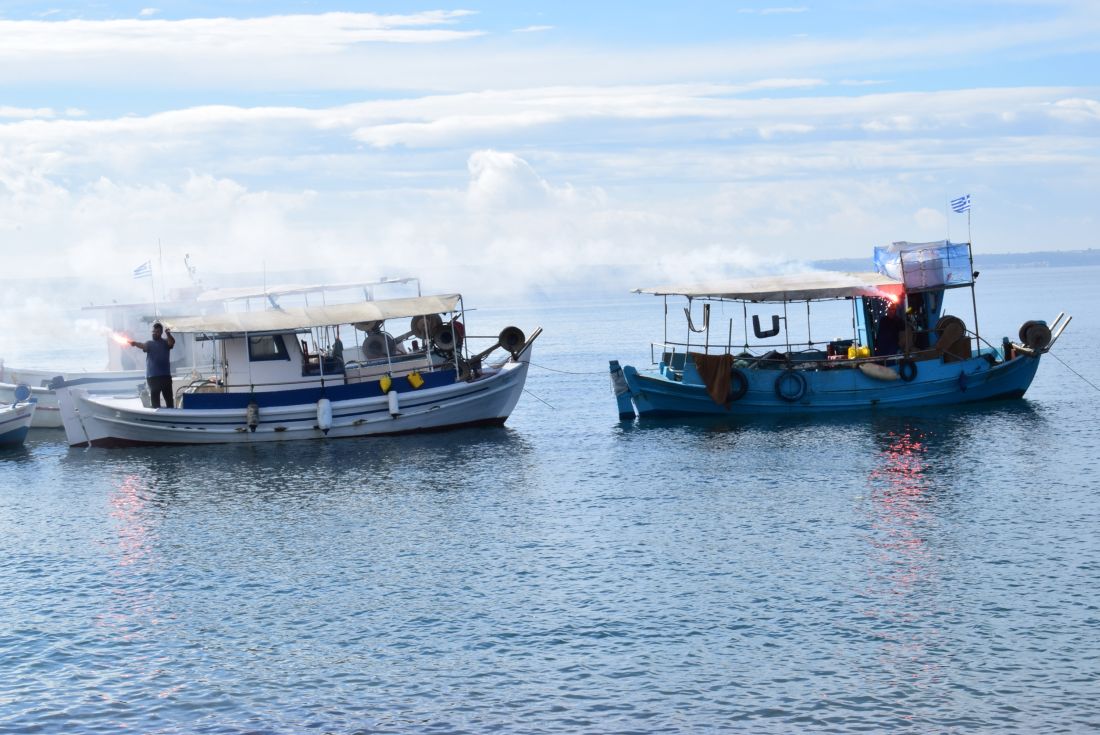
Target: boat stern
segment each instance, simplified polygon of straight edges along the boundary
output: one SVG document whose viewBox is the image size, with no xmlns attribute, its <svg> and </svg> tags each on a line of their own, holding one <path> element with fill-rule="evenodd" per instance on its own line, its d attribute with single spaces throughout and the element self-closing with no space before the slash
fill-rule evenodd
<svg viewBox="0 0 1100 735">
<path fill-rule="evenodd" d="M 636 413 L 632 398 L 632 391 L 623 368 L 617 360 L 610 360 L 610 369 L 611 387 L 616 400 L 620 420 L 627 421 L 635 418 Z M 635 371 L 631 366 L 627 366 L 624 370 Z"/>
<path fill-rule="evenodd" d="M 53 391 L 56 398 L 62 426 L 66 434 L 66 439 L 70 446 L 90 445 L 90 440 L 80 416 L 78 404 L 86 395 L 86 390 L 70 387 L 59 375 L 51 381 L 49 387 Z"/>
</svg>

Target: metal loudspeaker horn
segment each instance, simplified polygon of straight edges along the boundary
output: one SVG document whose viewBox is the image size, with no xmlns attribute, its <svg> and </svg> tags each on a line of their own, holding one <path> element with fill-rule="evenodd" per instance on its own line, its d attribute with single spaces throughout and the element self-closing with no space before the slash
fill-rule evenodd
<svg viewBox="0 0 1100 735">
<path fill-rule="evenodd" d="M 396 352 L 396 342 L 392 336 L 384 332 L 376 332 L 371 334 L 364 340 L 363 347 L 364 356 L 368 359 L 376 359 L 394 355 Z"/>
<path fill-rule="evenodd" d="M 441 323 L 432 336 L 432 342 L 435 347 L 443 352 L 452 352 L 461 348 L 463 338 L 461 332 L 452 327 L 452 323 Z"/>
<path fill-rule="evenodd" d="M 413 317 L 410 323 L 409 334 L 417 337 L 427 343 L 442 325 L 442 318 L 437 314 L 427 314 Z"/>
<path fill-rule="evenodd" d="M 526 342 L 526 338 L 522 330 L 514 326 L 508 326 L 501 331 L 498 337 L 498 344 L 506 350 L 515 358 L 516 358 Z"/>
</svg>

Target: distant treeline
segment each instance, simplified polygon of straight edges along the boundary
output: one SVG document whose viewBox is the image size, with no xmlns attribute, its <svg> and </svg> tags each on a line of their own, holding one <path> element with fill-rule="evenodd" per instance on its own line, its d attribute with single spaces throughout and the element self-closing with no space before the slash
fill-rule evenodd
<svg viewBox="0 0 1100 735">
<path fill-rule="evenodd" d="M 1067 251 L 1041 251 L 1037 252 L 992 254 L 974 253 L 975 269 L 1053 267 L 1100 266 L 1100 249 L 1090 249 L 1085 250 Z M 870 270 L 871 266 L 871 258 L 825 259 L 812 262 L 813 267 L 825 270 L 852 271 Z"/>
</svg>

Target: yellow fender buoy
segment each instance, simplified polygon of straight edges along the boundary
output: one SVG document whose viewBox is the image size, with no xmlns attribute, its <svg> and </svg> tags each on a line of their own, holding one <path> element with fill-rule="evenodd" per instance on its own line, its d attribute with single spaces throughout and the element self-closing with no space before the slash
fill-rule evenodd
<svg viewBox="0 0 1100 735">
<path fill-rule="evenodd" d="M 418 371 L 414 371 L 409 374 L 407 378 L 409 383 L 413 389 L 417 389 L 423 386 L 425 381 L 420 375 Z"/>
<path fill-rule="evenodd" d="M 392 381 L 389 375 L 384 375 L 379 381 L 379 387 L 383 393 L 388 393 L 392 386 Z"/>
</svg>

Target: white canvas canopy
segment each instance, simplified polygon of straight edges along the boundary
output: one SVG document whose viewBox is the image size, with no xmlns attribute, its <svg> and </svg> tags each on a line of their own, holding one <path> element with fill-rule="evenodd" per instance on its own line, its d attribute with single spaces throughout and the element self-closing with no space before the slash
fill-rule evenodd
<svg viewBox="0 0 1100 735">
<path fill-rule="evenodd" d="M 899 293 L 903 283 L 878 273 L 814 272 L 805 274 L 770 276 L 682 286 L 657 287 L 636 289 L 635 292 L 659 295 L 677 295 L 695 298 L 724 299 L 757 302 L 779 302 L 825 300 L 861 296 L 881 296 L 884 292 Z"/>
<path fill-rule="evenodd" d="M 161 320 L 165 326 L 175 332 L 226 336 L 232 335 L 298 331 L 315 327 L 333 326 L 433 314 L 442 314 L 455 311 L 461 298 L 459 294 L 441 295 L 383 300 L 327 306 L 299 307 L 261 311 L 220 313 L 204 316 L 172 318 L 168 317 Z"/>
</svg>

